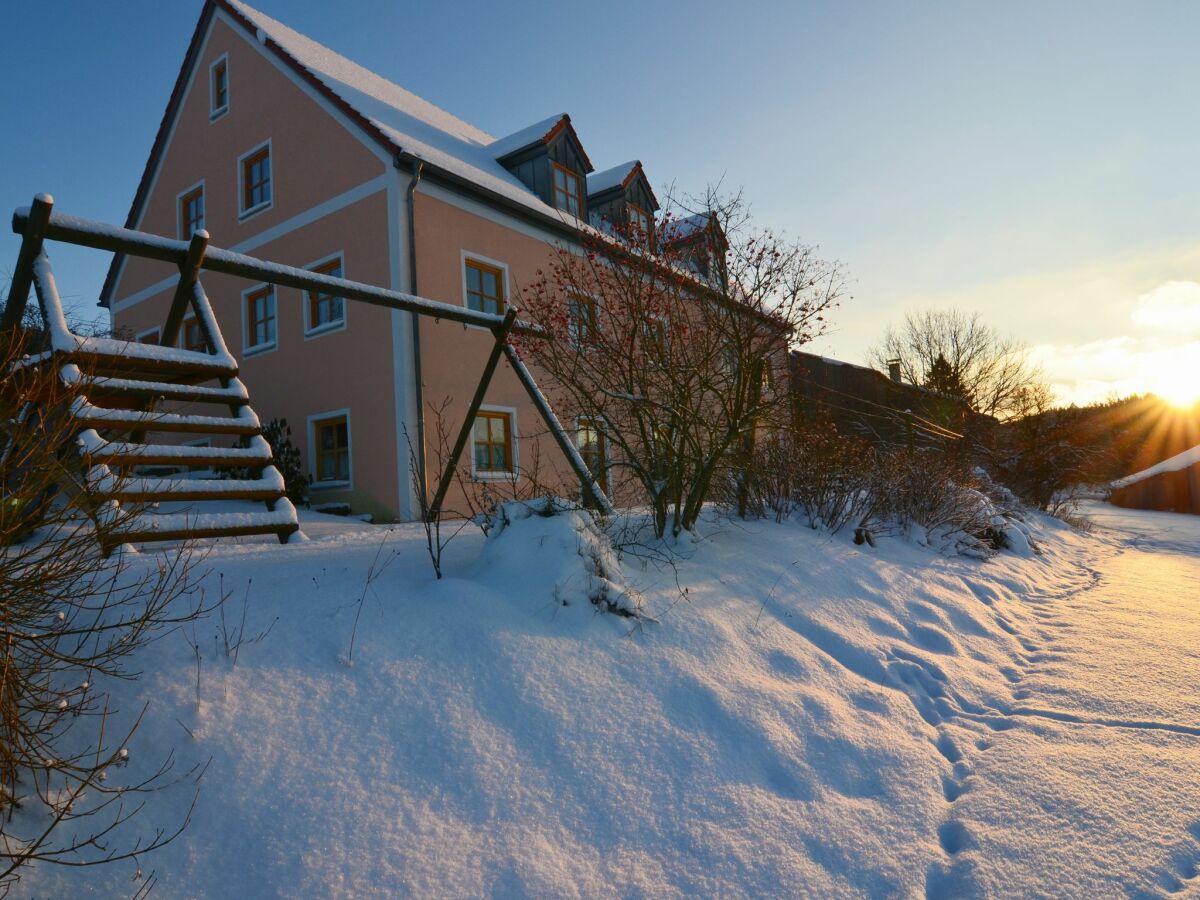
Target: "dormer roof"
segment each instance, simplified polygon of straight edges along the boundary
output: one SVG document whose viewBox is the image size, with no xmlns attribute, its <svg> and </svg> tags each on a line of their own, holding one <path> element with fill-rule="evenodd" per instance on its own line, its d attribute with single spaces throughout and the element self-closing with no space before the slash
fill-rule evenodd
<svg viewBox="0 0 1200 900">
<path fill-rule="evenodd" d="M 601 172 L 589 175 L 587 179 L 588 198 L 597 197 L 617 188 L 627 193 L 636 181 L 641 180 L 645 191 L 652 203 L 652 212 L 661 208 L 645 174 L 640 160 L 632 160 Z"/>
<path fill-rule="evenodd" d="M 567 113 L 560 113 L 521 129 L 511 134 L 496 140 L 488 146 L 488 150 L 495 159 L 500 162 L 539 146 L 546 146 L 553 142 L 560 134 L 565 132 L 584 165 L 584 173 L 592 172 L 594 168 L 582 145 Z"/>
</svg>

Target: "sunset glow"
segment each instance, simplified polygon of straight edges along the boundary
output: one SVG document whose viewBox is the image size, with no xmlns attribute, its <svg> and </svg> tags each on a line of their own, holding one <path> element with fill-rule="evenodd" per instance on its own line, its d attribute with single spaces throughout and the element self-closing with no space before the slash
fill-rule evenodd
<svg viewBox="0 0 1200 900">
<path fill-rule="evenodd" d="M 1176 407 L 1188 408 L 1200 401 L 1200 342 L 1194 342 L 1177 348 L 1153 354 L 1148 371 L 1143 375 L 1146 381 L 1145 390 L 1156 395 Z"/>
</svg>

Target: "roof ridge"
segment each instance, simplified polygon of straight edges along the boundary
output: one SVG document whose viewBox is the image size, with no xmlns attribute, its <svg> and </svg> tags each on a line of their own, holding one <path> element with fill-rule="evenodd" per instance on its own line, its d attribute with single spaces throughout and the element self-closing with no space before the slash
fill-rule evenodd
<svg viewBox="0 0 1200 900">
<path fill-rule="evenodd" d="M 339 86 L 358 91 L 408 114 L 417 116 L 453 137 L 486 146 L 496 139 L 489 133 L 372 70 L 265 14 L 241 0 L 225 1 L 314 75 L 327 83 L 335 91 Z M 390 100 L 386 95 L 393 93 L 419 109 L 407 109 Z M 452 130 L 441 126 L 439 119 L 447 120 L 446 124 L 456 127 Z M 320 58 L 322 65 L 315 67 L 311 64 L 313 57 Z M 420 113 L 433 113 L 427 117 Z"/>
</svg>

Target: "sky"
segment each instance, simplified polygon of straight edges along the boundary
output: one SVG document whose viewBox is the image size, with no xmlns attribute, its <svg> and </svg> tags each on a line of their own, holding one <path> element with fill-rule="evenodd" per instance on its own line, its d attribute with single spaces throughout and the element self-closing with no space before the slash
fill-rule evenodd
<svg viewBox="0 0 1200 900">
<path fill-rule="evenodd" d="M 495 135 L 502 135 L 558 112 L 568 111 L 597 169 L 640 157 L 655 188 L 701 193 L 711 183 L 744 190 L 755 218 L 845 263 L 852 291 L 814 351 L 857 363 L 907 310 L 959 307 L 1026 343 L 1064 402 L 1087 402 L 1118 394 L 1200 384 L 1200 125 L 1193 98 L 1200 79 L 1200 4 L 1188 2 L 743 2 L 610 0 L 590 8 L 543 2 L 402 3 L 386 0 L 257 0 L 257 8 Z M 200 0 L 122 0 L 119 4 L 46 0 L 7 5 L 0 31 L 0 111 L 6 132 L 0 156 L 0 209 L 27 205 L 35 192 L 50 191 L 62 211 L 122 224 L 201 6 Z M 108 261 L 103 253 L 56 245 L 52 258 L 65 300 L 92 314 Z M 19 244 L 6 228 L 0 238 L 0 275 L 8 276 Z"/>
</svg>

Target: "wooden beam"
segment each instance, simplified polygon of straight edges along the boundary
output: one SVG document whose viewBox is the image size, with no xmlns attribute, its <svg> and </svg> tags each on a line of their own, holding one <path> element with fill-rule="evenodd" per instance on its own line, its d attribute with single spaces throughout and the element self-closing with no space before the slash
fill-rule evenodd
<svg viewBox="0 0 1200 900">
<path fill-rule="evenodd" d="M 193 303 L 194 293 L 193 287 L 198 278 L 200 270 L 208 245 L 209 235 L 206 230 L 200 229 L 193 234 L 189 243 L 186 257 L 180 264 L 180 277 L 160 338 L 160 344 L 172 347 L 176 341 L 188 307 Z"/>
<path fill-rule="evenodd" d="M 200 265 L 201 269 L 244 278 L 249 280 L 329 293 L 351 300 L 495 330 L 503 325 L 503 317 L 421 297 L 275 263 L 209 246 Z M 117 227 L 55 212 L 46 225 L 44 238 L 173 263 L 181 268 L 187 262 L 189 243 Z M 535 337 L 545 337 L 544 329 L 532 323 L 517 321 L 510 329 L 512 333 Z M 27 208 L 17 210 L 13 218 L 13 231 L 22 234 L 33 211 Z"/>
<path fill-rule="evenodd" d="M 0 327 L 7 329 L 18 327 L 21 323 L 27 303 L 33 275 L 33 262 L 41 253 L 44 235 L 50 219 L 53 202 L 51 195 L 43 193 L 36 196 L 23 221 L 19 224 L 14 214 L 13 231 L 23 235 L 22 242 L 10 287 L 3 316 L 0 320 Z"/>
<path fill-rule="evenodd" d="M 495 342 L 486 364 L 448 460 L 444 462 L 444 467 L 437 491 L 426 516 L 427 521 L 434 521 L 441 512 L 445 497 L 454 476 L 460 458 L 473 429 L 475 419 L 482 404 L 500 358 L 507 344 L 509 334 L 516 321 L 516 310 L 510 306 L 500 327 L 494 330 Z"/>
<path fill-rule="evenodd" d="M 551 434 L 579 479 L 585 491 L 604 515 L 612 515 L 615 511 L 604 491 L 599 487 L 596 477 L 589 469 L 566 432 L 514 347 L 506 342 L 503 348 L 505 355 L 534 404 Z"/>
</svg>

